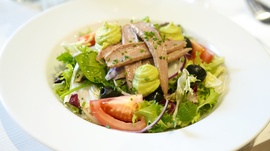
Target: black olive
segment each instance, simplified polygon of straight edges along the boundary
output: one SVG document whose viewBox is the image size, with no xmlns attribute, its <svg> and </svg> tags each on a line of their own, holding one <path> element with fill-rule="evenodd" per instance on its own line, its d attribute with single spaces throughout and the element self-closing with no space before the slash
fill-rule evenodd
<svg viewBox="0 0 270 151">
<path fill-rule="evenodd" d="M 163 95 L 163 91 L 162 91 L 161 87 L 158 87 L 156 90 L 144 98 L 146 100 L 150 101 L 151 100 L 155 100 L 156 102 L 160 102 L 165 99 Z"/>
<path fill-rule="evenodd" d="M 62 77 L 64 76 L 59 76 L 54 79 L 54 83 L 62 83 L 62 81 L 66 80 Z"/>
<path fill-rule="evenodd" d="M 205 79 L 206 75 L 206 71 L 201 66 L 192 64 L 193 65 L 190 65 L 186 68 L 190 74 L 194 75 L 196 78 L 202 81 Z"/>
<path fill-rule="evenodd" d="M 184 37 L 185 40 L 187 44 L 186 44 L 185 48 L 192 48 L 192 44 L 189 38 L 188 37 Z M 191 54 L 192 52 L 192 50 L 187 53 Z"/>
<path fill-rule="evenodd" d="M 101 89 L 100 94 L 100 98 L 103 98 L 116 97 L 121 95 L 122 94 L 113 88 L 111 87 L 104 87 L 102 88 Z"/>
</svg>

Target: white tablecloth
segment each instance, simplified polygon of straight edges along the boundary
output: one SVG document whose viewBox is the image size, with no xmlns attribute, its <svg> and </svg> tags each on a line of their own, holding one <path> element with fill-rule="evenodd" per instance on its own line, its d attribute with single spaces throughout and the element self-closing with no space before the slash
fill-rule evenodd
<svg viewBox="0 0 270 151">
<path fill-rule="evenodd" d="M 240 26 L 247 30 L 250 34 L 254 35 L 258 40 L 262 42 L 266 49 L 270 53 L 270 26 L 259 22 L 255 20 L 247 6 L 244 0 L 185 0 L 185 1 L 196 4 L 212 9 L 231 19 Z M 50 4 L 45 6 L 41 7 L 36 3 L 32 4 L 23 4 L 14 2 L 14 0 L 0 0 L 0 49 L 10 36 L 14 33 L 16 29 L 32 17 L 43 11 L 41 10 L 49 7 L 53 4 L 56 4 L 55 1 L 47 0 L 47 2 L 51 2 Z M 51 149 L 46 146 L 35 140 L 16 124 L 8 114 L 8 113 L 0 102 L 0 151 L 43 151 L 50 151 Z M 254 144 L 255 146 L 251 151 L 262 150 L 267 150 L 267 148 L 270 148 L 270 125 L 268 125 L 264 131 L 257 137 Z M 270 3 L 269 0 L 261 0 L 265 3 Z"/>
</svg>

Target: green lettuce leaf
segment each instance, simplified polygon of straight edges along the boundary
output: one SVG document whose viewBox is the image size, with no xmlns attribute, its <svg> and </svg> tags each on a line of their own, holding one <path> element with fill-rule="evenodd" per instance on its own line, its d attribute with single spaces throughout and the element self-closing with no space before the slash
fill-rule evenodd
<svg viewBox="0 0 270 151">
<path fill-rule="evenodd" d="M 83 43 L 83 41 L 79 41 L 74 43 L 63 44 L 63 46 L 67 52 L 71 53 L 69 54 L 74 54 L 80 52 L 84 53 L 85 52 L 89 52 L 94 50 L 86 44 Z"/>
<path fill-rule="evenodd" d="M 60 83 L 54 83 L 53 86 L 54 92 L 60 96 L 68 91 L 69 91 L 71 78 L 72 77 L 73 69 L 74 69 L 72 65 L 70 64 L 66 64 L 66 69 L 61 72 L 60 72 L 58 76 L 62 82 Z"/>
<path fill-rule="evenodd" d="M 197 105 L 191 102 L 192 101 L 188 101 L 186 102 L 182 102 L 179 107 L 178 110 L 177 117 L 180 121 L 187 122 L 191 122 L 193 119 L 197 114 Z"/>
<path fill-rule="evenodd" d="M 135 112 L 135 116 L 137 117 L 141 116 L 145 117 L 146 120 L 148 124 L 151 124 L 159 115 L 163 109 L 163 106 L 154 101 L 141 101 L 143 102 L 139 102 L 139 107 L 138 111 Z M 173 125 L 172 116 L 166 112 L 164 114 L 157 124 L 153 126 L 154 127 L 147 132 L 154 132 L 152 133 L 157 132 L 162 132 L 171 128 L 173 128 Z"/>
<path fill-rule="evenodd" d="M 61 54 L 57 57 L 57 60 L 63 62 L 65 64 L 69 64 L 73 66 L 71 67 L 74 67 L 76 63 L 76 61 L 72 55 L 71 55 L 69 51 L 67 51 Z"/>
<path fill-rule="evenodd" d="M 109 84 L 108 83 L 105 78 L 106 72 L 106 66 L 99 63 L 96 59 L 97 53 L 93 51 L 89 51 L 91 52 L 85 52 L 78 55 L 75 58 L 78 63 L 81 70 L 85 76 L 88 80 L 94 83 L 101 83 L 105 85 Z"/>
<path fill-rule="evenodd" d="M 202 85 L 200 85 L 198 89 L 198 95 L 199 105 L 198 110 L 200 113 L 202 115 L 210 112 L 217 102 L 220 95 L 220 94 L 215 91 L 214 88 L 207 88 Z"/>
</svg>

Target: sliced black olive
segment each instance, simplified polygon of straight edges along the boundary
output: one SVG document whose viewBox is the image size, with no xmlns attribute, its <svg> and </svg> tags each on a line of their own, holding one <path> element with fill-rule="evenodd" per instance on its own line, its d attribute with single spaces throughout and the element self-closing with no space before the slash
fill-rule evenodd
<svg viewBox="0 0 270 151">
<path fill-rule="evenodd" d="M 103 98 L 116 97 L 121 95 L 122 94 L 113 88 L 111 87 L 104 87 L 102 88 L 101 89 L 100 94 L 100 98 Z"/>
<path fill-rule="evenodd" d="M 150 101 L 151 100 L 155 100 L 156 102 L 160 102 L 165 99 L 163 95 L 163 91 L 162 91 L 161 87 L 158 87 L 156 90 L 144 98 L 146 100 Z"/>
<path fill-rule="evenodd" d="M 60 83 L 65 80 L 63 77 L 64 76 L 59 76 L 54 79 L 54 83 Z"/>
<path fill-rule="evenodd" d="M 188 37 L 184 37 L 185 40 L 187 44 L 186 44 L 185 48 L 192 48 L 192 44 L 189 38 Z"/>
<path fill-rule="evenodd" d="M 196 78 L 202 81 L 205 79 L 206 75 L 206 71 L 201 66 L 192 64 L 193 65 L 190 65 L 186 68 L 190 74 L 194 75 Z"/>
</svg>

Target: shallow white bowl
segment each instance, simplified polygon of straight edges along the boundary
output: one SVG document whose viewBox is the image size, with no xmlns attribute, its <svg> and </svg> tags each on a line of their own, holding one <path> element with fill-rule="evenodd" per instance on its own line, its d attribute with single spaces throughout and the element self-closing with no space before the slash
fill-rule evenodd
<svg viewBox="0 0 270 151">
<path fill-rule="evenodd" d="M 125 0 L 110 1 L 106 0 L 99 1 L 89 0 L 82 1 L 77 0 L 50 10 L 34 18 L 19 29 L 9 40 L 4 47 L 0 62 L 0 88 L 1 100 L 8 112 L 20 126 L 36 139 L 55 150 L 173 150 L 235 150 L 252 141 L 267 124 L 270 118 L 270 94 L 268 90 L 270 83 L 270 59 L 267 53 L 263 48 L 252 36 L 229 20 L 214 12 L 199 7 L 174 0 L 163 0 L 149 1 L 139 0 L 135 1 Z M 52 76 L 56 71 L 55 66 L 58 62 L 54 59 L 59 53 L 60 43 L 71 34 L 85 27 L 108 20 L 119 20 L 140 19 L 148 15 L 151 20 L 170 21 L 181 24 L 184 28 L 202 38 L 217 50 L 219 54 L 224 56 L 229 75 L 228 90 L 224 98 L 217 105 L 214 111 L 208 116 L 199 122 L 185 128 L 157 134 L 144 134 L 130 133 L 107 129 L 85 121 L 69 111 L 59 102 L 52 89 Z"/>
</svg>

